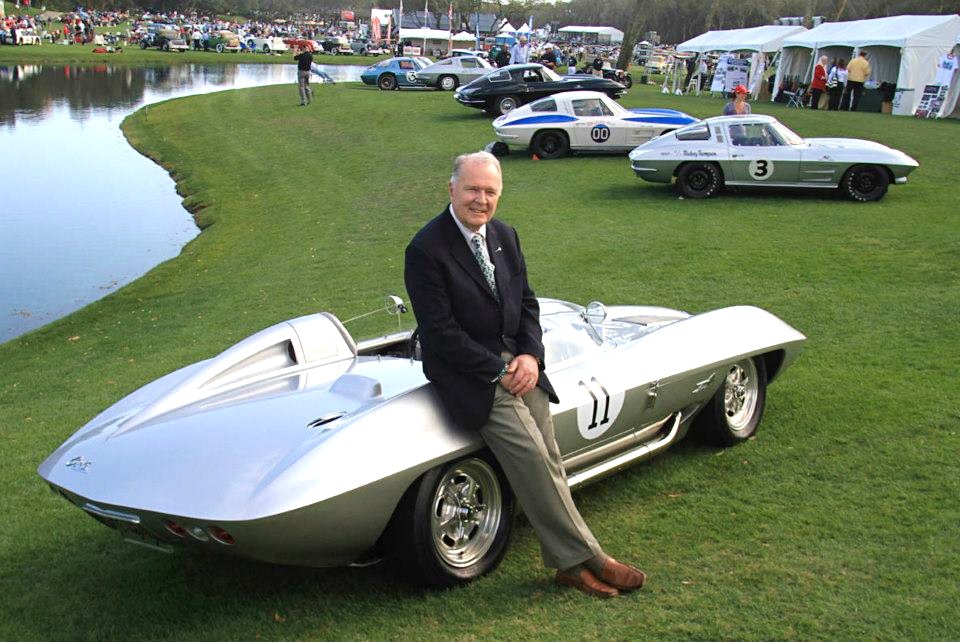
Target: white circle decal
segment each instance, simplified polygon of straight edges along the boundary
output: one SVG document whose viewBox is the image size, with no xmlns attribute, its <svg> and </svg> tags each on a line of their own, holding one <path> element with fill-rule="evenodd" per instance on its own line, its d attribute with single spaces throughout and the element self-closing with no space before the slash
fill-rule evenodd
<svg viewBox="0 0 960 642">
<path fill-rule="evenodd" d="M 762 159 L 751 160 L 748 167 L 748 171 L 751 177 L 756 180 L 765 180 L 774 174 L 774 165 L 773 161 Z"/>
<path fill-rule="evenodd" d="M 581 397 L 578 401 L 577 415 L 579 432 L 584 439 L 592 440 L 599 437 L 612 427 L 623 406 L 625 398 L 625 391 L 612 392 L 595 378 L 591 378 L 589 382 L 580 381 L 579 386 Z"/>
<path fill-rule="evenodd" d="M 406 77 L 409 83 L 415 83 L 416 81 L 416 76 L 415 72 L 411 71 L 407 71 L 409 72 L 406 72 Z"/>
</svg>

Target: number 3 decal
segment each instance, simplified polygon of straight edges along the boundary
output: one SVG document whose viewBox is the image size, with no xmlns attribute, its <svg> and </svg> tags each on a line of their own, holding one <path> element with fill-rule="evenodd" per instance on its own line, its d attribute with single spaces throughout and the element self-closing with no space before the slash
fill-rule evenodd
<svg viewBox="0 0 960 642">
<path fill-rule="evenodd" d="M 611 394 L 606 387 L 592 376 L 589 382 L 580 381 L 579 384 L 589 395 L 577 410 L 578 428 L 582 437 L 586 439 L 595 439 L 607 431 L 613 424 L 622 409 L 625 396 L 624 392 L 615 393 Z"/>
<path fill-rule="evenodd" d="M 774 171 L 774 163 L 771 161 L 762 159 L 758 159 L 750 162 L 748 169 L 750 176 L 756 180 L 765 180 L 772 176 Z"/>
</svg>

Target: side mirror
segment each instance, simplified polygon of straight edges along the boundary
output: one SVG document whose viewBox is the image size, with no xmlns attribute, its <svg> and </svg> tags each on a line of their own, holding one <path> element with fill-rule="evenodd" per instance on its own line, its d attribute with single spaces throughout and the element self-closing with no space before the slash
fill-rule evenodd
<svg viewBox="0 0 960 642">
<path fill-rule="evenodd" d="M 408 311 L 402 299 L 394 295 L 389 295 L 385 297 L 384 308 L 388 314 L 395 315 L 406 313 Z"/>
<path fill-rule="evenodd" d="M 601 324 L 607 317 L 607 311 L 604 305 L 598 301 L 593 301 L 586 306 L 585 311 L 586 320 L 595 325 Z"/>
</svg>

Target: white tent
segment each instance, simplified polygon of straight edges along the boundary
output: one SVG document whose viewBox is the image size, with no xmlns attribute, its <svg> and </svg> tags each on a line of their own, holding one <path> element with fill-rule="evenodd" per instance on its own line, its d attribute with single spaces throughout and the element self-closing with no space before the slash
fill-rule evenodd
<svg viewBox="0 0 960 642">
<path fill-rule="evenodd" d="M 520 25 L 522 26 L 516 30 L 517 34 L 529 34 L 531 30 L 528 24 L 524 22 L 524 24 Z"/>
<path fill-rule="evenodd" d="M 960 15 L 904 15 L 891 17 L 836 23 L 824 23 L 811 30 L 784 40 L 775 83 L 774 97 L 785 78 L 799 76 L 805 85 L 812 76 L 813 61 L 824 55 L 831 59 L 838 58 L 849 60 L 861 50 L 865 50 L 870 58 L 871 73 L 869 81 L 894 83 L 897 87 L 897 96 L 894 100 L 893 114 L 911 115 L 918 105 L 924 86 L 935 77 L 939 57 L 953 49 L 960 33 Z"/>
<path fill-rule="evenodd" d="M 422 46 L 424 50 L 422 54 L 427 56 L 427 52 L 431 50 L 446 51 L 450 40 L 450 32 L 446 30 L 423 28 L 401 28 L 399 34 L 400 41 L 411 41 L 414 46 Z M 475 39 L 471 35 L 471 40 Z"/>
<path fill-rule="evenodd" d="M 757 27 L 716 31 L 709 31 L 676 46 L 676 52 L 690 52 L 703 53 L 713 51 L 733 52 L 738 51 L 748 51 L 770 53 L 779 50 L 782 42 L 787 38 L 806 31 L 805 27 L 799 26 L 764 25 Z"/>
<path fill-rule="evenodd" d="M 622 43 L 624 37 L 624 33 L 618 29 L 611 27 L 585 26 L 568 26 L 559 29 L 557 33 L 562 33 L 572 35 L 578 35 L 582 37 L 588 35 L 595 35 L 597 44 L 617 44 Z"/>
<path fill-rule="evenodd" d="M 505 22 L 499 30 L 499 34 L 506 34 L 511 35 L 515 34 L 517 30 L 509 22 Z"/>
<path fill-rule="evenodd" d="M 456 42 L 464 42 L 462 41 L 476 42 L 476 35 L 465 31 L 462 31 L 452 36 L 452 40 Z"/>
</svg>

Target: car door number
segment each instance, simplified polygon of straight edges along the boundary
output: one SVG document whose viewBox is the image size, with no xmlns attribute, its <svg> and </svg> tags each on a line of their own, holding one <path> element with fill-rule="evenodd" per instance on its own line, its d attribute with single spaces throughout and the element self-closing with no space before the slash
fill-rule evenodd
<svg viewBox="0 0 960 642">
<path fill-rule="evenodd" d="M 590 134 L 592 141 L 599 143 L 603 143 L 610 139 L 610 129 L 606 125 L 598 124 L 591 129 Z"/>
<path fill-rule="evenodd" d="M 768 179 L 774 174 L 774 165 L 773 161 L 762 159 L 755 159 L 750 162 L 748 168 L 748 172 L 753 179 L 761 181 Z"/>
<path fill-rule="evenodd" d="M 586 402 L 578 406 L 577 415 L 579 432 L 583 438 L 590 440 L 595 439 L 605 433 L 612 426 L 623 407 L 625 392 L 612 393 L 599 381 L 595 377 L 591 377 L 589 382 L 580 380 L 578 385 L 585 390 L 588 396 Z"/>
</svg>

